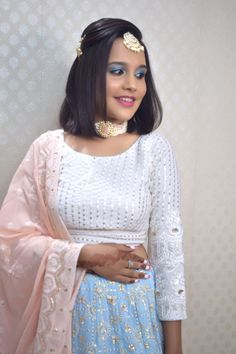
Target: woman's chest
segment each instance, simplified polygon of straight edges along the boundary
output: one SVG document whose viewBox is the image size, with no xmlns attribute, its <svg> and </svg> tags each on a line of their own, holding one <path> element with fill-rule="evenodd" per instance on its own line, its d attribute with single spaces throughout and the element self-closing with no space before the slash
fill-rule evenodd
<svg viewBox="0 0 236 354">
<path fill-rule="evenodd" d="M 64 153 L 60 168 L 57 197 L 58 201 L 59 212 L 68 227 L 74 227 L 87 228 L 91 227 L 100 228 L 134 227 L 146 218 L 150 207 L 149 178 L 149 174 L 148 169 L 144 162 L 144 157 L 137 154 L 127 155 L 122 155 L 118 158 L 95 158 L 81 154 L 77 155 L 68 153 Z"/>
</svg>

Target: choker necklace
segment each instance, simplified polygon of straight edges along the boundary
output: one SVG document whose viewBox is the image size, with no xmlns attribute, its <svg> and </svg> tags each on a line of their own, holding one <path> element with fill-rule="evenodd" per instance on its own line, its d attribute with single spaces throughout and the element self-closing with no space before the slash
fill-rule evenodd
<svg viewBox="0 0 236 354">
<path fill-rule="evenodd" d="M 98 134 L 102 137 L 108 138 L 109 137 L 116 136 L 123 133 L 127 132 L 127 122 L 125 122 L 121 124 L 113 123 L 110 121 L 99 121 L 95 123 L 95 128 Z"/>
</svg>

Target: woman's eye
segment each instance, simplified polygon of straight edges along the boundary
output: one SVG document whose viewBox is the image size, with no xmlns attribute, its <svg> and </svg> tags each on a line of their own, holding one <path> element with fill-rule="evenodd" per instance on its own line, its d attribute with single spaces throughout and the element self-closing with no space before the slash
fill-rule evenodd
<svg viewBox="0 0 236 354">
<path fill-rule="evenodd" d="M 136 74 L 136 77 L 140 79 L 144 77 L 146 73 L 144 72 L 140 72 Z"/>
<path fill-rule="evenodd" d="M 112 69 L 111 68 L 110 73 L 115 75 L 119 75 L 123 74 L 124 71 L 121 69 Z"/>
<path fill-rule="evenodd" d="M 109 70 L 109 74 L 110 73 L 114 75 L 119 76 L 123 75 L 126 71 L 124 69 L 120 68 L 110 68 Z M 136 72 L 135 75 L 136 78 L 141 79 L 146 75 L 146 72 L 144 71 L 139 71 L 141 72 Z"/>
</svg>

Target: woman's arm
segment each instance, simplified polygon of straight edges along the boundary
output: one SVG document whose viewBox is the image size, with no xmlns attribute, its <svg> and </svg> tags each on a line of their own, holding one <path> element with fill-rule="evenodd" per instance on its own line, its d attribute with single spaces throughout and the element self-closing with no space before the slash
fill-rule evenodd
<svg viewBox="0 0 236 354">
<path fill-rule="evenodd" d="M 126 245 L 122 245 L 109 243 L 101 243 L 103 244 L 88 245 L 84 245 L 80 253 L 77 265 L 81 267 L 94 272 L 99 275 L 109 280 L 123 283 L 127 284 L 130 283 L 134 283 L 137 279 L 141 279 L 145 278 L 145 272 L 138 272 L 135 270 L 139 269 L 146 270 L 149 266 L 147 260 L 141 256 L 138 255 L 134 249 Z M 128 267 L 128 261 L 133 261 L 132 267 Z"/>
<path fill-rule="evenodd" d="M 181 323 L 180 319 L 175 321 L 164 321 L 162 322 L 163 326 L 164 336 L 164 342 L 165 354 L 182 354 L 181 332 Z"/>
<path fill-rule="evenodd" d="M 156 289 L 156 299 L 159 317 L 163 323 L 165 346 L 165 354 L 177 354 L 181 353 L 181 320 L 186 318 L 185 290 L 184 271 L 183 236 L 183 229 L 180 214 L 180 200 L 178 172 L 174 154 L 171 145 L 164 137 L 160 135 L 156 143 L 154 153 L 150 188 L 152 207 L 149 225 L 148 254 L 149 259 L 155 271 Z"/>
</svg>

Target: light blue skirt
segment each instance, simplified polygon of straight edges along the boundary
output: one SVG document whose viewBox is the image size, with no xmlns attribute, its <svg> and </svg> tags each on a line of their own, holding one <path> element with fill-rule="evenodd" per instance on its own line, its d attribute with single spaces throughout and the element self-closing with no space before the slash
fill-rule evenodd
<svg viewBox="0 0 236 354">
<path fill-rule="evenodd" d="M 163 335 L 162 326 L 158 316 L 158 310 L 155 298 L 155 278 L 154 269 L 145 272 L 152 276 L 148 279 L 140 279 L 137 283 L 129 284 L 122 284 L 117 282 L 113 282 L 94 274 L 86 273 L 85 277 L 82 283 L 77 296 L 73 312 L 72 329 L 72 354 L 93 354 L 102 353 L 123 354 L 127 353 L 150 354 L 163 354 Z"/>
</svg>

